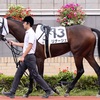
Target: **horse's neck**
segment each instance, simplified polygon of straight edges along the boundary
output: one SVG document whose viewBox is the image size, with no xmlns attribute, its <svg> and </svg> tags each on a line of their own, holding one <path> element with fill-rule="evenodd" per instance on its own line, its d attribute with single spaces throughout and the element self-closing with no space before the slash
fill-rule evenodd
<svg viewBox="0 0 100 100">
<path fill-rule="evenodd" d="M 19 42 L 23 42 L 24 40 L 25 32 L 24 28 L 23 28 L 21 23 L 19 21 L 19 23 L 13 20 L 9 19 L 8 21 L 8 25 L 10 34 L 14 36 Z"/>
<path fill-rule="evenodd" d="M 32 27 L 35 32 L 38 24 L 34 24 Z"/>
<path fill-rule="evenodd" d="M 25 33 L 25 29 L 23 27 L 22 23 L 12 19 L 8 19 L 8 25 L 11 36 L 12 34 L 19 42 L 23 42 L 24 40 Z M 34 24 L 36 25 L 32 25 L 34 26 L 32 27 L 35 32 L 36 30 L 36 28 L 38 24 Z"/>
</svg>

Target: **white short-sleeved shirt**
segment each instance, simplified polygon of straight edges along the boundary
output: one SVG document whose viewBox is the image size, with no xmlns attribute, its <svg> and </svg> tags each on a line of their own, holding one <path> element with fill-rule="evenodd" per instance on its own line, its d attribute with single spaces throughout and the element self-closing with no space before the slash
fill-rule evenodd
<svg viewBox="0 0 100 100">
<path fill-rule="evenodd" d="M 33 44 L 32 48 L 29 52 L 28 54 L 34 54 L 36 49 L 36 38 L 34 30 L 31 28 L 30 29 L 26 31 L 25 37 L 24 40 L 23 53 L 26 51 L 26 47 L 27 48 L 29 43 L 32 43 Z"/>
</svg>

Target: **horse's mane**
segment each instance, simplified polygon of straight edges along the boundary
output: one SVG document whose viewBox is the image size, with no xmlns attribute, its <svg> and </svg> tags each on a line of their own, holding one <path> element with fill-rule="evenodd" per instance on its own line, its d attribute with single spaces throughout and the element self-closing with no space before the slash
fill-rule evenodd
<svg viewBox="0 0 100 100">
<path fill-rule="evenodd" d="M 22 22 L 18 20 L 16 20 L 10 16 L 5 19 L 11 20 L 18 23 L 22 24 Z"/>
<path fill-rule="evenodd" d="M 14 19 L 10 16 L 9 16 L 5 19 Z"/>
<path fill-rule="evenodd" d="M 11 20 L 17 23 L 22 25 L 22 22 L 18 20 L 16 20 L 10 16 L 5 19 Z M 37 25 L 44 25 L 42 23 L 38 23 L 33 25 L 33 29 L 36 29 Z"/>
</svg>

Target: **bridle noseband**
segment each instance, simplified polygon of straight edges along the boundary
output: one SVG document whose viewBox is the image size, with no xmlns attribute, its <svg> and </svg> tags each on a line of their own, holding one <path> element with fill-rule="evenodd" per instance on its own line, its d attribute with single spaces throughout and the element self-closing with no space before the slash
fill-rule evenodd
<svg viewBox="0 0 100 100">
<path fill-rule="evenodd" d="M 4 18 L 2 18 L 2 22 L 0 22 L 2 24 L 0 28 L 0 35 L 2 35 L 2 33 L 4 25 Z"/>
</svg>

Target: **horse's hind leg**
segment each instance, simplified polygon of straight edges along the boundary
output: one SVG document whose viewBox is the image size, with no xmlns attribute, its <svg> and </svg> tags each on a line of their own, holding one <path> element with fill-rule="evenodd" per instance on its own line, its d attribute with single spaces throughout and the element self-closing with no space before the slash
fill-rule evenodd
<svg viewBox="0 0 100 100">
<path fill-rule="evenodd" d="M 89 56 L 85 57 L 86 59 L 92 67 L 96 73 L 98 77 L 98 81 L 99 89 L 98 95 L 100 96 L 100 67 L 99 66 L 95 60 L 93 55 L 87 55 Z"/>
<path fill-rule="evenodd" d="M 65 97 L 69 95 L 70 92 L 74 87 L 78 80 L 84 72 L 83 65 L 83 57 L 75 56 L 74 57 L 77 70 L 77 75 L 76 76 L 70 85 L 69 85 L 65 95 L 64 94 Z"/>
</svg>

